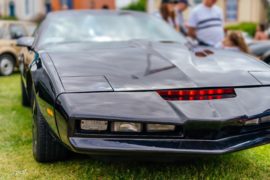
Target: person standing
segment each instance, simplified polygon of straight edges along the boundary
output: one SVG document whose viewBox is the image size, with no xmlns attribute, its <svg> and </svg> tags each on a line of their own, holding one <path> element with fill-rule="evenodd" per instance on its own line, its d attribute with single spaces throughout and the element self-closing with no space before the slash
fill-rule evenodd
<svg viewBox="0 0 270 180">
<path fill-rule="evenodd" d="M 185 35 L 187 35 L 187 30 L 185 26 L 184 16 L 183 15 L 184 11 L 188 8 L 189 5 L 188 0 L 177 0 L 175 1 L 176 5 L 176 21 L 178 21 L 179 29 L 179 31 Z"/>
<path fill-rule="evenodd" d="M 46 13 L 48 13 L 52 11 L 51 2 L 51 0 L 45 0 Z"/>
<path fill-rule="evenodd" d="M 189 19 L 188 26 L 188 35 L 198 41 L 200 45 L 209 46 L 215 47 L 216 45 L 221 43 L 223 40 L 225 35 L 224 32 L 224 21 L 223 14 L 221 9 L 215 5 L 217 1 L 218 0 L 203 0 L 203 2 L 195 7 L 192 11 Z"/>
<path fill-rule="evenodd" d="M 254 39 L 258 41 L 261 41 L 268 40 L 268 36 L 266 32 L 265 31 L 266 29 L 264 24 L 261 24 L 257 25 L 257 27 L 255 37 Z"/>
<path fill-rule="evenodd" d="M 160 7 L 160 14 L 161 18 L 165 21 L 170 25 L 176 29 L 177 29 L 178 25 L 176 21 L 176 15 L 174 9 L 174 5 L 173 1 L 169 0 L 163 0 Z"/>
<path fill-rule="evenodd" d="M 221 48 L 228 50 L 237 51 L 247 53 L 249 53 L 249 49 L 245 41 L 241 32 L 229 32 L 226 36 L 222 43 L 222 47 Z"/>
</svg>

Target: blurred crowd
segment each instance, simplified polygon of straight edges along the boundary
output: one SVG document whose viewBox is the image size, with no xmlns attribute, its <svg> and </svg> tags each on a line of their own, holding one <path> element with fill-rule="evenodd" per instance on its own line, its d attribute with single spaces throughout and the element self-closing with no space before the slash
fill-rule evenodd
<svg viewBox="0 0 270 180">
<path fill-rule="evenodd" d="M 162 1 L 158 15 L 165 21 L 178 31 L 190 38 L 196 41 L 199 45 L 208 46 L 236 51 L 241 51 L 249 54 L 248 46 L 242 32 L 232 31 L 226 31 L 224 26 L 224 22 L 223 11 L 216 4 L 217 0 L 203 0 L 202 2 L 191 9 L 189 18 L 186 22 L 183 17 L 183 13 L 188 9 L 190 5 L 188 0 L 162 0 Z M 254 41 L 268 40 L 269 37 L 267 33 L 264 25 L 260 24 L 257 28 L 256 34 L 254 38 Z"/>
</svg>

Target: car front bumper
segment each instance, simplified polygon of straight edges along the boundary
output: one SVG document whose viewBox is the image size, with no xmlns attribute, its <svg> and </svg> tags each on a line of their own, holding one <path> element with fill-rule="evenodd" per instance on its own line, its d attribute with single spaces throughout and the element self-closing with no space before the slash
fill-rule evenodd
<svg viewBox="0 0 270 180">
<path fill-rule="evenodd" d="M 90 154 L 113 154 L 120 155 L 133 153 L 142 154 L 170 154 L 174 155 L 179 154 L 222 154 L 250 148 L 270 143 L 270 97 L 269 93 L 270 87 L 256 87 L 252 88 L 234 88 L 238 97 L 226 99 L 206 101 L 164 101 L 158 94 L 151 92 L 128 92 L 106 93 L 80 93 L 62 94 L 58 99 L 56 106 L 56 121 L 61 141 L 72 150 L 79 153 Z M 151 123 L 162 123 L 175 124 L 179 129 L 178 137 L 169 135 L 158 137 L 148 136 L 147 132 L 143 132 L 135 137 L 128 134 L 121 135 L 111 132 L 109 127 L 105 133 L 82 132 L 79 125 L 80 120 L 97 120 L 95 119 L 106 120 L 110 123 L 119 120 L 127 122 L 131 122 L 136 121 L 145 125 Z M 258 120 L 258 123 L 252 124 L 253 120 Z"/>
<path fill-rule="evenodd" d="M 270 130 L 264 130 L 262 131 L 256 132 L 239 135 L 216 140 L 182 139 L 137 139 L 103 138 L 92 138 L 70 137 L 69 139 L 74 151 L 78 153 L 87 154 L 100 154 L 113 155 L 138 154 L 146 154 L 152 155 L 157 154 L 176 155 L 195 154 L 193 155 L 208 154 L 223 154 L 242 150 L 270 143 Z"/>
</svg>

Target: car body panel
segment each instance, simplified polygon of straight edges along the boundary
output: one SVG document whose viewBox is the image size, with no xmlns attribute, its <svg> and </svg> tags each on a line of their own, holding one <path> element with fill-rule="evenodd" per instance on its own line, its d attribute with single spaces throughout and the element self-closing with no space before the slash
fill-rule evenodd
<svg viewBox="0 0 270 180">
<path fill-rule="evenodd" d="M 167 102 L 162 100 L 160 96 L 154 92 L 136 92 L 138 93 L 130 92 L 109 93 L 97 93 L 69 94 L 62 94 L 60 97 L 64 99 L 65 104 L 67 108 L 68 116 L 72 118 L 81 118 L 83 117 L 87 119 L 91 118 L 106 119 L 110 118 L 115 119 L 120 119 L 128 121 L 138 121 L 159 122 L 165 119 L 169 123 L 180 123 L 179 118 Z M 59 100 L 60 104 L 62 102 Z"/>
<path fill-rule="evenodd" d="M 65 90 L 65 92 L 88 92 L 107 91 L 113 91 L 113 90 L 106 78 L 103 76 L 95 76 L 77 77 L 78 76 L 73 77 L 67 76 L 69 77 L 64 77 L 61 79 Z M 89 83 L 84 83 L 87 82 Z"/>
<path fill-rule="evenodd" d="M 265 93 L 269 91 L 269 87 L 262 88 L 258 87 L 254 88 L 236 88 L 237 97 L 219 100 L 191 101 L 174 101 L 168 102 L 160 97 L 155 91 L 143 92 L 129 92 L 79 93 L 66 93 L 59 96 L 58 103 L 63 104 L 65 111 L 69 117 L 79 119 L 84 118 L 89 119 L 93 118 L 102 119 L 110 119 L 130 121 L 156 122 L 161 123 L 164 121 L 168 123 L 183 124 L 187 121 L 200 121 L 223 122 L 241 117 L 250 118 L 257 116 L 269 110 L 270 96 L 263 96 L 265 97 L 256 96 L 252 93 Z M 254 107 L 254 103 L 260 99 L 260 104 Z"/>
<path fill-rule="evenodd" d="M 16 46 L 16 40 L 0 40 L 0 55 L 7 54 L 11 55 L 16 61 L 15 63 L 16 67 L 18 65 L 17 56 L 20 51 L 20 48 Z"/>
<path fill-rule="evenodd" d="M 263 72 L 270 72 L 268 65 L 259 62 L 248 56 L 239 54 L 233 52 L 229 54 L 225 52 L 217 50 L 211 50 L 215 53 L 204 58 L 196 57 L 194 52 L 190 51 L 187 47 L 179 44 L 169 44 L 145 42 L 133 42 L 120 44 L 116 43 L 116 47 L 112 48 L 107 47 L 112 46 L 110 42 L 107 46 L 106 42 L 103 48 L 93 49 L 90 45 L 88 50 L 85 43 L 84 45 L 85 50 L 77 52 L 59 50 L 47 51 L 52 60 L 58 73 L 60 78 L 69 78 L 70 81 L 62 82 L 64 86 L 73 86 L 67 84 L 71 82 L 72 77 L 79 79 L 78 77 L 84 77 L 93 78 L 96 76 L 104 76 L 114 91 L 150 90 L 159 89 L 191 88 L 206 87 L 246 86 L 253 86 L 262 85 L 248 71 Z M 81 45 L 65 45 L 66 49 L 81 49 Z M 86 90 L 82 87 L 81 92 Z M 171 51 L 166 50 L 170 47 Z M 76 64 L 73 63 L 76 58 Z M 104 83 L 104 79 L 100 81 Z"/>
<path fill-rule="evenodd" d="M 195 155 L 216 155 L 228 153 L 238 151 L 252 147 L 255 147 L 264 144 L 268 144 L 270 141 L 269 129 L 268 131 L 263 131 L 259 133 L 251 133 L 240 136 L 233 137 L 221 139 L 217 141 L 209 140 L 202 141 L 194 140 L 186 140 L 184 139 L 176 140 L 136 139 L 131 140 L 127 139 L 114 139 L 106 138 L 102 139 L 98 138 L 85 138 L 73 137 L 69 139 L 74 149 L 74 151 L 86 154 L 99 154 L 113 155 L 130 156 L 130 154 L 142 156 L 140 155 L 148 156 L 159 157 L 174 157 L 178 155 Z"/>
<path fill-rule="evenodd" d="M 269 78 L 270 72 L 266 71 L 268 72 L 255 72 L 257 71 L 253 72 L 251 70 L 250 74 L 254 76 L 262 85 L 268 85 L 270 83 L 270 79 Z"/>
<path fill-rule="evenodd" d="M 162 150 L 162 146 L 174 146 L 178 144 L 177 150 L 175 150 L 175 153 L 187 153 L 190 150 L 190 153 L 208 153 L 210 154 L 226 153 L 226 152 L 236 151 L 247 148 L 249 146 L 257 146 L 258 144 L 270 142 L 269 135 L 266 127 L 270 125 L 266 123 L 266 125 L 256 126 L 257 125 L 245 126 L 244 123 L 252 119 L 268 116 L 270 115 L 270 96 L 257 96 L 253 94 L 268 94 L 270 87 L 265 87 L 265 88 L 257 87 L 255 88 L 236 88 L 237 97 L 223 100 L 196 101 L 173 101 L 168 103 L 167 101 L 160 99 L 159 95 L 154 92 L 65 93 L 59 96 L 56 104 L 56 120 L 58 125 L 60 136 L 65 143 L 68 144 L 72 150 L 73 147 L 76 152 L 84 152 L 88 148 L 88 153 L 95 152 L 97 150 L 93 143 L 100 143 L 100 148 L 109 152 L 121 151 L 130 145 L 130 152 L 141 151 L 133 147 L 133 144 L 138 144 L 132 140 L 135 138 L 130 138 L 126 136 L 76 134 L 75 122 L 80 119 L 105 119 L 109 121 L 141 122 L 141 123 L 166 123 L 166 124 L 177 124 L 183 128 L 183 134 L 185 137 L 179 136 L 176 140 L 168 140 L 169 138 L 163 140 L 162 143 L 157 143 L 155 138 L 151 140 L 145 137 L 141 137 L 141 140 L 137 140 L 142 143 L 142 152 L 147 152 L 149 150 Z M 204 148 L 198 145 L 206 143 L 207 139 L 211 145 L 209 146 L 210 149 L 204 149 L 205 151 L 200 151 L 200 148 Z M 263 137 L 253 137 L 247 134 L 257 133 L 260 134 L 262 130 L 266 130 Z M 231 136 L 236 136 L 237 143 L 235 145 L 234 142 L 230 143 L 229 140 L 224 141 L 224 138 L 230 139 Z M 245 138 L 247 136 L 248 136 L 245 143 L 241 143 L 241 137 Z M 190 144 L 189 149 L 184 148 L 184 144 Z M 173 152 L 174 150 L 167 149 L 167 152 Z M 192 143 L 196 141 L 197 145 L 194 144 L 192 147 Z M 156 143 L 160 145 L 155 145 L 156 149 L 153 146 Z M 119 145 L 118 148 L 113 147 Z M 163 149 L 164 152 L 166 152 L 166 149 Z M 65 119 L 69 117 L 70 120 Z M 224 145 L 228 141 L 228 144 Z M 257 102 L 262 102 L 259 104 Z M 254 104 L 257 104 L 255 107 Z"/>
<path fill-rule="evenodd" d="M 270 41 L 268 40 L 264 40 L 266 41 L 257 41 L 249 45 L 250 53 L 264 61 L 268 64 L 270 63 L 270 49 L 269 51 L 270 47 Z"/>
<path fill-rule="evenodd" d="M 27 88 L 31 87 L 37 104 L 52 132 L 63 143 L 72 150 L 79 153 L 133 153 L 157 153 L 180 154 L 184 153 L 205 154 L 219 154 L 236 151 L 269 143 L 270 116 L 270 80 L 270 69 L 268 65 L 248 55 L 203 47 L 196 47 L 174 42 L 156 42 L 148 40 L 129 40 L 131 41 L 94 43 L 90 42 L 55 44 L 41 46 L 35 42 L 32 48 L 24 51 L 22 57 L 26 57 L 22 74 L 25 82 Z M 236 96 L 230 98 L 214 100 L 180 100 L 174 101 L 166 100 L 158 94 L 158 90 L 216 89 L 215 88 L 233 88 Z M 118 121 L 141 123 L 145 128 L 147 124 L 165 124 L 175 125 L 177 131 L 173 134 L 168 133 L 152 134 L 145 131 L 139 134 L 119 133 L 111 132 L 111 124 Z M 83 131 L 80 127 L 80 120 L 87 120 L 108 121 L 109 127 L 105 132 L 95 132 Z M 69 14 L 68 12 L 50 14 L 48 21 L 52 18 Z M 128 12 L 133 16 L 147 16 L 142 13 Z M 37 32 L 36 38 L 38 42 L 39 34 L 43 32 L 42 26 Z M 103 13 L 117 16 L 119 12 L 105 12 Z M 258 120 L 258 124 L 248 125 L 253 119 Z M 198 52 L 203 52 L 205 56 L 197 56 Z M 45 19 L 45 26 L 49 23 Z M 88 12 L 83 10 L 82 15 Z M 264 118 L 269 121 L 260 121 Z M 92 15 L 96 12 L 89 11 Z"/>
<path fill-rule="evenodd" d="M 254 44 L 249 45 L 249 46 L 251 53 L 259 57 L 261 57 L 269 50 L 270 46 L 270 41 L 266 40 L 268 41 L 259 41 L 252 43 Z"/>
</svg>

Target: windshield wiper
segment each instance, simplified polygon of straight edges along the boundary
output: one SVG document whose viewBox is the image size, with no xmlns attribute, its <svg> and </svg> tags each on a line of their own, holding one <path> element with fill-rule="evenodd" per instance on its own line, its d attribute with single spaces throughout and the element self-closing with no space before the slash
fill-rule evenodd
<svg viewBox="0 0 270 180">
<path fill-rule="evenodd" d="M 166 40 L 162 40 L 158 42 L 162 43 L 180 43 L 178 41 Z"/>
</svg>

